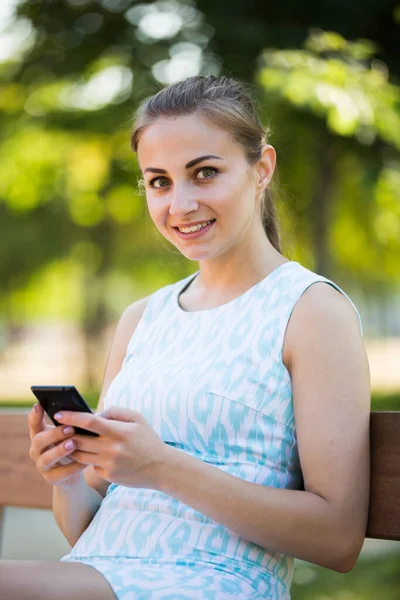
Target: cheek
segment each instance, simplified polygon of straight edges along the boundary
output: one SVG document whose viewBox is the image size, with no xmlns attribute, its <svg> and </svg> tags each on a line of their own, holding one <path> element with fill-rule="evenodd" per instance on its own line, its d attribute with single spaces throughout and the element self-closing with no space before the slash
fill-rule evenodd
<svg viewBox="0 0 400 600">
<path fill-rule="evenodd" d="M 242 189 L 247 187 L 248 183 L 248 179 L 242 169 L 240 167 L 235 171 L 232 170 L 228 175 L 228 173 L 222 178 L 218 182 L 218 189 L 222 195 L 232 195 L 234 194 L 239 195 Z"/>
<path fill-rule="evenodd" d="M 228 177 L 224 176 L 219 178 L 209 185 L 204 185 L 203 189 L 199 190 L 199 198 L 203 203 L 207 203 L 208 200 L 211 206 L 225 208 L 226 204 L 232 201 L 236 193 L 236 186 L 235 184 L 236 178 L 232 176 Z"/>
<path fill-rule="evenodd" d="M 166 222 L 168 219 L 168 194 L 164 194 L 161 196 L 154 196 L 148 195 L 147 200 L 147 206 L 149 215 L 151 219 L 155 225 L 160 231 L 165 230 L 166 226 Z"/>
<path fill-rule="evenodd" d="M 155 220 L 159 219 L 164 207 L 165 201 L 161 197 L 157 197 L 151 193 L 147 195 L 146 199 L 148 211 L 152 219 Z"/>
<path fill-rule="evenodd" d="M 240 204 L 244 196 L 248 192 L 248 188 L 242 177 L 233 174 L 228 177 L 224 178 L 224 180 L 218 183 L 213 190 L 212 197 L 216 205 L 220 206 L 224 211 L 231 206 L 232 209 Z"/>
</svg>

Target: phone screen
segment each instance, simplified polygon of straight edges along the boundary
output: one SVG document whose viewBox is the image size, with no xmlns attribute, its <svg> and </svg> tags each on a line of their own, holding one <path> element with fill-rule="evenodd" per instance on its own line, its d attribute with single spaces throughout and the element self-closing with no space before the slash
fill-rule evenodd
<svg viewBox="0 0 400 600">
<path fill-rule="evenodd" d="M 62 386 L 31 386 L 31 390 L 54 425 L 62 425 L 54 417 L 55 413 L 65 410 L 70 411 L 89 412 L 93 414 L 93 412 L 76 388 L 72 385 L 66 385 Z M 76 433 L 94 436 L 100 435 L 79 427 L 74 426 Z"/>
</svg>

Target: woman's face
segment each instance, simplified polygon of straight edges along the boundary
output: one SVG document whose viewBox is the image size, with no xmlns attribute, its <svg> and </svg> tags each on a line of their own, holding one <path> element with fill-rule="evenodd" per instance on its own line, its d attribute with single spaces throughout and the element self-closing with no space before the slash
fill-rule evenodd
<svg viewBox="0 0 400 600">
<path fill-rule="evenodd" d="M 248 164 L 242 147 L 225 131 L 197 115 L 189 115 L 176 118 L 160 118 L 142 132 L 138 147 L 138 161 L 144 177 L 147 203 L 150 215 L 160 233 L 178 249 L 187 259 L 200 261 L 232 256 L 243 249 L 261 225 L 259 197 L 271 178 L 275 163 L 275 152 L 271 145 L 266 148 L 262 160 L 253 167 Z M 176 227 L 207 222 L 211 220 L 212 224 L 196 234 L 182 235 Z"/>
</svg>

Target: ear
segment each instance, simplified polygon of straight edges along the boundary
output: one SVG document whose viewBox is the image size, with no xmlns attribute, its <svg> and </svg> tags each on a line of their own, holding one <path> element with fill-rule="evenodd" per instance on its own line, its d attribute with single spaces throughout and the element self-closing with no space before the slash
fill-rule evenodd
<svg viewBox="0 0 400 600">
<path fill-rule="evenodd" d="M 273 146 L 267 144 L 262 147 L 262 152 L 261 157 L 256 166 L 257 174 L 256 185 L 257 183 L 257 194 L 262 193 L 267 187 L 269 183 L 272 178 L 276 163 L 276 152 Z"/>
</svg>

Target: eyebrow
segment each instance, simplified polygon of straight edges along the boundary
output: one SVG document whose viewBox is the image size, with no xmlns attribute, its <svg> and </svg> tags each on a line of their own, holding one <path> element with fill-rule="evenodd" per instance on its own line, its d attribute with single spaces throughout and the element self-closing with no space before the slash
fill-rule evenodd
<svg viewBox="0 0 400 600">
<path fill-rule="evenodd" d="M 187 169 L 199 163 L 200 162 L 210 159 L 214 159 L 223 160 L 221 157 L 214 155 L 206 155 L 193 159 L 186 164 L 185 167 Z M 164 169 L 157 168 L 151 167 L 149 167 L 144 170 L 144 173 L 149 171 L 150 172 L 165 174 L 168 172 Z"/>
</svg>

